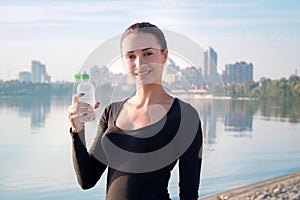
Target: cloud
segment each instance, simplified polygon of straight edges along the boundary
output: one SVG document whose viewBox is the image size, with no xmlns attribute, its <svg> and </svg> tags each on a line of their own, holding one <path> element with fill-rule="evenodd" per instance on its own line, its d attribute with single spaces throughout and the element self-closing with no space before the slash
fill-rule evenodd
<svg viewBox="0 0 300 200">
<path fill-rule="evenodd" d="M 289 16 L 292 15 L 300 15 L 300 11 L 298 10 L 259 10 L 255 12 L 258 14 L 262 14 L 266 15 L 264 14 L 279 15 Z"/>
<path fill-rule="evenodd" d="M 261 18 L 253 19 L 246 18 L 242 19 L 219 19 L 211 20 L 213 19 L 207 20 L 199 20 L 198 22 L 194 22 L 193 25 L 202 26 L 208 26 L 223 27 L 242 26 L 255 26 L 259 25 L 276 24 L 296 23 L 300 23 L 300 19 L 290 18 Z"/>
<path fill-rule="evenodd" d="M 300 23 L 300 17 L 294 17 L 300 15 L 299 11 L 291 11 L 290 15 L 280 16 L 290 11 L 263 10 L 256 2 L 245 2 L 217 3 L 213 1 L 208 2 L 179 0 L 155 0 L 148 2 L 142 2 L 129 0 L 123 1 L 118 0 L 116 1 L 103 1 L 93 2 L 89 1 L 73 2 L 58 1 L 54 3 L 52 2 L 36 2 L 29 5 L 20 5 L 22 4 L 0 6 L 0 26 L 5 27 L 40 26 L 47 26 L 51 27 L 66 26 L 82 23 L 128 24 L 129 21 L 146 20 L 153 22 L 158 22 L 159 26 L 166 27 L 179 26 L 184 28 L 193 26 L 198 27 L 222 28 L 226 27 L 253 26 L 275 24 L 277 25 L 291 23 Z M 242 11 L 247 9 L 247 13 Z"/>
<path fill-rule="evenodd" d="M 187 14 L 193 12 L 193 13 L 210 9 L 240 8 L 251 7 L 255 6 L 255 4 L 247 3 L 203 3 L 195 1 L 181 1 L 177 0 L 173 1 L 165 1 L 157 0 L 149 2 L 141 2 L 128 0 L 126 1 L 109 1 L 91 2 L 87 1 L 77 2 L 58 2 L 54 3 L 46 2 L 33 3 L 32 5 L 23 5 L 21 4 L 0 6 L 0 24 L 15 23 L 21 24 L 24 23 L 37 23 L 41 22 L 64 21 L 74 22 L 81 21 L 113 22 L 117 21 L 116 16 L 120 19 L 120 14 L 122 14 L 125 18 L 132 15 L 138 15 L 145 16 L 145 14 L 150 17 L 157 15 L 178 15 L 186 13 Z"/>
<path fill-rule="evenodd" d="M 95 3 L 91 4 L 79 3 L 67 3 L 63 2 L 56 5 L 48 3 L 29 5 L 12 5 L 0 6 L 0 24 L 12 24 L 33 23 L 48 22 L 52 23 L 54 21 L 69 22 L 88 21 L 109 22 L 113 22 L 117 20 L 114 14 L 115 13 L 127 8 L 128 6 L 115 2 L 109 4 L 107 3 Z"/>
</svg>

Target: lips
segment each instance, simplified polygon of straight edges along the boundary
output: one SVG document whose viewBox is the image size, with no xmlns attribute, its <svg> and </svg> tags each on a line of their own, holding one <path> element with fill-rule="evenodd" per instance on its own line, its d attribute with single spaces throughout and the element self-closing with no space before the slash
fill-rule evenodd
<svg viewBox="0 0 300 200">
<path fill-rule="evenodd" d="M 133 73 L 137 76 L 143 76 L 148 74 L 152 71 L 150 70 L 146 70 L 148 71 L 140 71 Z"/>
</svg>

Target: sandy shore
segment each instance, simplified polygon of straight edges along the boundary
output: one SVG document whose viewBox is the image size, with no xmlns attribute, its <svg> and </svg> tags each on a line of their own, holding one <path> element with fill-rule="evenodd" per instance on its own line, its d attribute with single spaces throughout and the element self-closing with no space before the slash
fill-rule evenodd
<svg viewBox="0 0 300 200">
<path fill-rule="evenodd" d="M 228 191 L 207 197 L 201 198 L 201 200 L 284 200 L 300 200 L 300 171 L 293 173 L 275 178 L 263 181 L 253 184 Z"/>
</svg>

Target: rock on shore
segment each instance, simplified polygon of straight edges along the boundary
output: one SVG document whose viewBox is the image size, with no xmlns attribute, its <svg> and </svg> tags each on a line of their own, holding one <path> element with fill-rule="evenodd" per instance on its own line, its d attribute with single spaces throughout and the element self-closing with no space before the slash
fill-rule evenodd
<svg viewBox="0 0 300 200">
<path fill-rule="evenodd" d="M 207 197 L 201 198 L 201 200 L 300 200 L 300 171 L 293 173 L 275 178 L 264 181 L 259 182 L 251 185 L 242 187 L 225 192 Z"/>
</svg>

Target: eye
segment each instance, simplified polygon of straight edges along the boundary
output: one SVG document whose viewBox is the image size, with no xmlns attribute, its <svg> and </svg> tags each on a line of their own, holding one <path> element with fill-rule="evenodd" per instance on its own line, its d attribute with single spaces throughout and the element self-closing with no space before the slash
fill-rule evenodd
<svg viewBox="0 0 300 200">
<path fill-rule="evenodd" d="M 151 52 L 146 52 L 145 51 L 144 56 L 150 56 L 154 54 Z"/>
<path fill-rule="evenodd" d="M 125 57 L 129 60 L 131 60 L 135 59 L 135 55 L 128 55 Z"/>
</svg>

